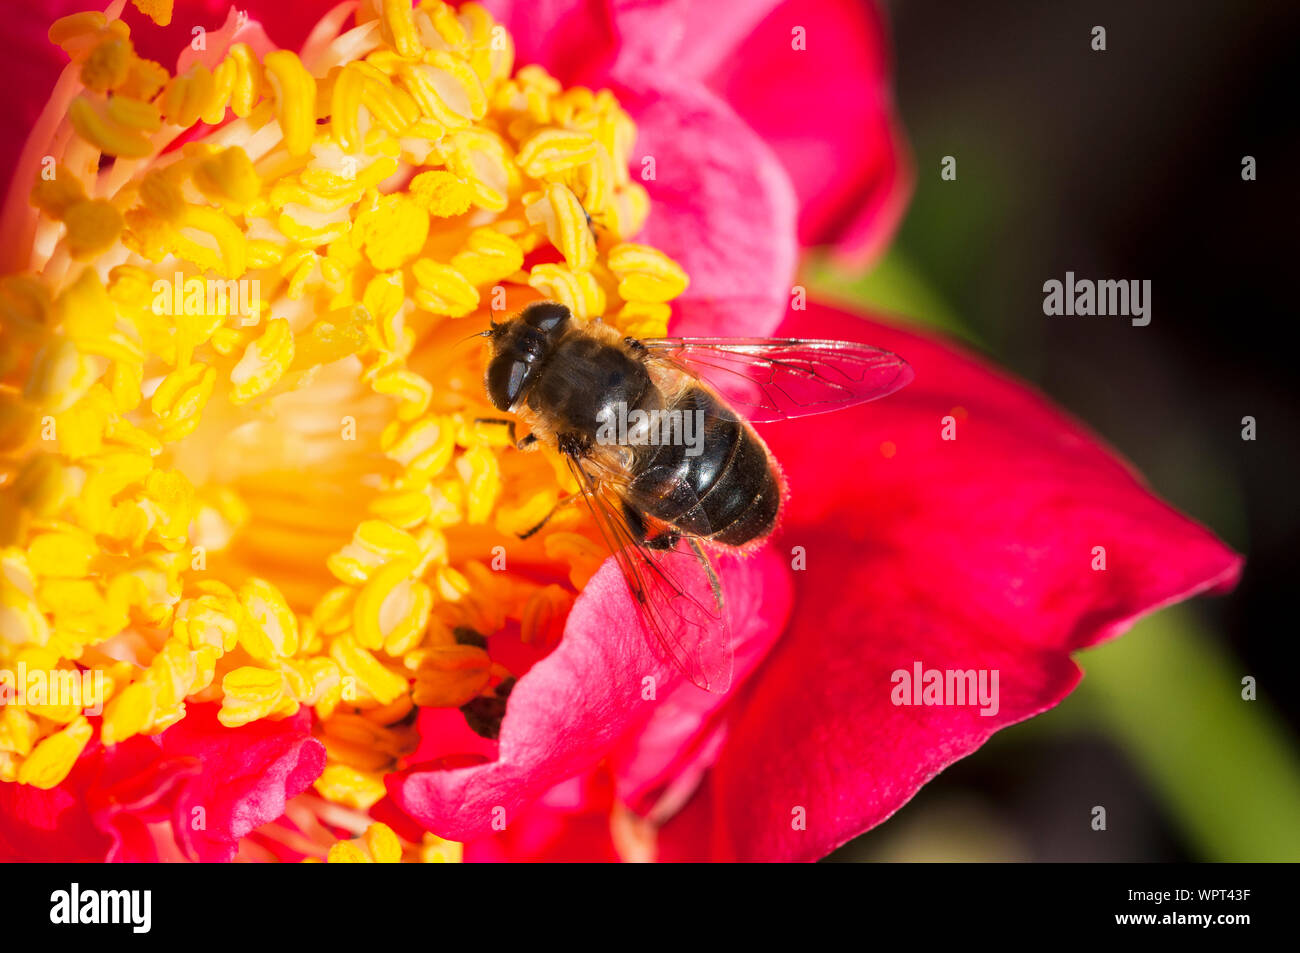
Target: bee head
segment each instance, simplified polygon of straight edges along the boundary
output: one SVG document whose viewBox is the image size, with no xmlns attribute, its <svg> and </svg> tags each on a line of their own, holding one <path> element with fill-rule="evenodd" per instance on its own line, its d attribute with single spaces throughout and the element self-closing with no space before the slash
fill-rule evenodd
<svg viewBox="0 0 1300 953">
<path fill-rule="evenodd" d="M 565 331 L 571 314 L 567 307 L 556 302 L 540 301 L 529 305 L 515 317 L 500 324 L 492 323 L 490 330 L 483 333 L 490 338 L 492 354 L 487 370 L 485 383 L 489 398 L 498 409 L 507 410 L 517 402 L 550 352 L 553 345 Z"/>
</svg>

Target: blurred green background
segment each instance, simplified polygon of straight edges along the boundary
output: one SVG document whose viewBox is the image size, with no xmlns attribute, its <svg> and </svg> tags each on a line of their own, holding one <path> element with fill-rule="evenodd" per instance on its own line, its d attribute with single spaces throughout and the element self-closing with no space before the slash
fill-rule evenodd
<svg viewBox="0 0 1300 953">
<path fill-rule="evenodd" d="M 1293 685 L 1297 664 L 1294 558 L 1300 521 L 1296 490 L 1300 445 L 1292 339 L 1299 154 L 1292 83 L 1300 4 L 1187 0 L 943 2 L 899 0 L 886 5 L 894 40 L 897 99 L 916 159 L 917 185 L 907 218 L 887 257 L 866 275 L 845 272 L 821 257 L 807 263 L 805 280 L 813 293 L 953 333 L 1028 380 L 1087 422 L 1144 473 L 1157 493 L 1207 525 L 1248 558 L 1242 585 L 1227 598 L 1195 600 L 1153 616 L 1122 638 L 1077 657 L 1087 674 L 1080 688 L 1054 711 L 999 733 L 985 748 L 947 770 L 888 822 L 838 851 L 831 860 L 1247 861 L 1300 859 L 1300 708 Z M 1069 270 L 1081 276 L 1151 279 L 1153 322 L 1141 329 L 1121 320 L 1045 318 L 1041 284 Z M 947 154 L 957 158 L 957 181 L 940 180 L 940 161 Z M 1107 831 L 1091 830 L 1092 805 L 1107 807 Z M 1241 417 L 1258 419 L 1257 441 L 1241 440 Z M 1107 27 L 1107 51 L 1089 48 L 1094 25 Z M 1244 155 L 1257 158 L 1258 180 L 1240 179 Z M 1241 699 L 1241 678 L 1257 679 L 1258 701 Z"/>
</svg>

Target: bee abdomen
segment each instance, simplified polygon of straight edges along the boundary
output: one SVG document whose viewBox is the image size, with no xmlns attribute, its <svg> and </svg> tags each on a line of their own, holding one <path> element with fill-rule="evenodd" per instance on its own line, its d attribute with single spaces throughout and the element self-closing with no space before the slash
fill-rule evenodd
<svg viewBox="0 0 1300 953">
<path fill-rule="evenodd" d="M 713 541 L 731 546 L 741 546 L 764 537 L 774 529 L 780 505 L 780 487 L 764 447 L 749 427 L 742 425 L 732 458 L 712 486 L 701 498 L 701 505 L 713 531 L 710 537 Z"/>
<path fill-rule="evenodd" d="M 682 444 L 660 446 L 640 469 L 630 488 L 632 503 L 645 512 L 688 533 L 699 535 L 726 546 L 740 546 L 766 536 L 774 527 L 780 504 L 780 488 L 764 446 L 751 429 L 733 416 L 712 394 L 701 388 L 692 388 L 673 405 L 685 414 L 702 413 L 703 424 L 702 444 L 693 450 Z"/>
</svg>

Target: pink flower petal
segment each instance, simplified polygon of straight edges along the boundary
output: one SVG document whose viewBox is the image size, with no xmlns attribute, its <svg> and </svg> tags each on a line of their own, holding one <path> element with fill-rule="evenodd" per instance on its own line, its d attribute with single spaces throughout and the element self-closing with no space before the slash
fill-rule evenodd
<svg viewBox="0 0 1300 953">
<path fill-rule="evenodd" d="M 683 0 L 548 0 L 542 3 L 504 0 L 487 5 L 515 35 L 518 63 L 538 62 L 567 84 L 600 85 L 642 76 L 631 86 L 655 89 L 707 85 L 767 144 L 787 172 L 799 199 L 799 236 L 803 245 L 834 244 L 849 262 L 860 265 L 874 257 L 897 229 L 911 191 L 913 175 L 901 126 L 896 117 L 890 81 L 891 65 L 885 22 L 875 4 L 855 0 L 736 0 L 720 15 L 716 4 Z M 742 144 L 711 135 L 714 146 L 743 152 Z M 794 49 L 795 30 L 800 30 L 804 49 Z M 640 153 L 658 154 L 638 142 Z"/>
<path fill-rule="evenodd" d="M 598 43 L 601 61 L 609 58 L 608 45 L 618 47 L 608 73 L 615 78 L 633 74 L 651 77 L 650 85 L 703 83 L 720 96 L 771 147 L 793 182 L 799 201 L 799 236 L 803 245 L 834 244 L 849 263 L 862 265 L 876 256 L 896 230 L 911 192 L 913 175 L 902 130 L 894 107 L 890 77 L 892 70 L 886 26 L 877 4 L 855 0 L 736 0 L 720 15 L 717 5 L 701 2 L 575 2 L 553 4 L 564 11 L 557 33 L 577 23 L 604 23 Z M 529 48 L 543 63 L 591 83 L 591 54 L 580 55 L 581 70 L 555 58 L 558 51 L 548 47 Z M 796 30 L 804 48 L 795 50 Z"/>
<path fill-rule="evenodd" d="M 728 0 L 722 15 L 717 4 L 695 0 L 661 0 L 654 2 L 639 0 L 614 0 L 610 5 L 620 41 L 614 73 L 653 68 L 679 78 L 704 79 L 727 58 L 743 55 L 744 44 L 757 25 L 778 5 L 778 0 Z"/>
<path fill-rule="evenodd" d="M 601 77 L 612 63 L 622 40 L 615 22 L 616 14 L 607 0 L 484 0 L 483 5 L 511 34 L 516 50 L 516 65 L 539 64 L 566 85 L 592 85 L 601 83 Z"/>
<path fill-rule="evenodd" d="M 60 17 L 86 8 L 85 4 L 76 0 L 50 0 L 43 4 L 13 4 L 6 11 L 3 47 L 5 60 L 8 66 L 6 108 L 0 111 L 0 180 L 7 188 L 13 177 L 23 145 L 44 108 L 67 61 L 62 51 L 49 42 L 47 35 L 50 24 Z"/>
<path fill-rule="evenodd" d="M 599 769 L 559 784 L 523 810 L 504 831 L 468 842 L 464 847 L 464 861 L 471 863 L 538 862 L 615 862 L 620 859 L 611 837 L 611 815 L 613 792 L 610 777 Z"/>
<path fill-rule="evenodd" d="M 702 80 L 723 58 L 737 50 L 744 39 L 776 5 L 779 0 L 729 0 L 721 17 L 717 4 L 698 0 L 484 0 L 484 6 L 514 35 L 518 63 L 540 63 L 567 85 L 601 83 L 605 74 L 635 72 L 650 66 L 680 79 Z"/>
<path fill-rule="evenodd" d="M 260 720 L 238 728 L 228 728 L 218 723 L 216 705 L 189 705 L 186 717 L 162 734 L 162 750 L 165 758 L 192 760 L 202 765 L 202 771 L 184 786 L 175 804 L 173 823 L 178 842 L 189 856 L 205 862 L 225 862 L 233 858 L 238 840 L 252 830 L 283 815 L 286 801 L 307 789 L 325 769 L 325 747 L 310 735 L 311 716 L 309 710 L 280 721 Z M 204 826 L 196 826 L 200 817 Z"/>
<path fill-rule="evenodd" d="M 150 862 L 159 859 L 158 846 L 148 832 L 147 824 L 165 819 L 178 787 L 199 769 L 198 764 L 173 761 L 161 757 L 156 739 L 137 736 L 111 748 L 92 741 L 64 782 L 49 791 L 9 782 L 0 783 L 0 860 L 31 862 L 92 862 L 117 861 Z"/>
<path fill-rule="evenodd" d="M 197 62 L 210 70 L 215 70 L 225 57 L 231 46 L 237 43 L 246 43 L 259 58 L 276 49 L 276 45 L 269 39 L 261 22 L 250 17 L 247 12 L 230 7 L 222 26 L 207 31 L 202 50 L 195 50 L 192 43 L 183 46 L 178 53 L 174 72 L 178 75 L 183 73 Z"/>
<path fill-rule="evenodd" d="M 690 287 L 674 304 L 673 334 L 753 336 L 773 333 L 790 300 L 798 248 L 795 239 L 796 201 L 789 179 L 771 149 L 721 100 L 701 86 L 650 71 L 643 74 L 618 76 L 615 91 L 639 127 L 632 165 L 633 176 L 640 176 L 645 157 L 654 159 L 654 180 L 641 182 L 651 194 L 651 215 L 637 240 L 652 245 L 678 261 L 690 276 Z"/>
<path fill-rule="evenodd" d="M 888 817 L 941 769 L 978 748 L 994 731 L 1056 705 L 1081 677 L 1068 653 L 1123 632 L 1139 616 L 1197 593 L 1231 588 L 1242 561 L 1206 530 L 1154 497 L 1131 470 L 1082 427 L 1021 384 L 932 339 L 815 307 L 784 324 L 782 334 L 862 340 L 895 351 L 914 365 L 917 380 L 899 393 L 862 409 L 765 427 L 763 433 L 784 465 L 792 498 L 778 545 L 806 547 L 808 570 L 797 575 L 797 600 L 791 626 L 737 704 L 726 745 L 712 770 L 707 790 L 662 831 L 665 855 L 748 860 L 813 860 Z M 999 710 L 986 717 L 973 707 L 910 707 L 893 704 L 891 674 L 920 662 L 925 669 L 996 670 L 999 674 Z M 1093 570 L 1094 546 L 1106 547 L 1106 571 Z M 956 440 L 942 440 L 943 418 L 956 418 Z M 793 824 L 803 811 L 807 829 Z"/>
<path fill-rule="evenodd" d="M 436 765 L 417 765 L 388 779 L 389 793 L 400 808 L 439 835 L 461 841 L 491 832 L 495 817 L 512 824 L 536 798 L 563 781 L 583 773 L 648 726 L 684 741 L 726 697 L 710 696 L 685 680 L 670 664 L 655 657 L 642 632 L 635 604 L 615 563 L 611 558 L 589 582 L 572 609 L 561 644 L 520 678 L 511 695 L 501 730 L 497 760 L 467 767 L 447 768 Z M 736 680 L 738 685 L 783 627 L 790 593 L 782 564 L 768 552 L 746 558 L 729 557 L 716 562 L 725 587 L 737 659 Z M 665 753 L 636 763 L 624 784 L 637 791 L 658 779 L 664 768 Z M 642 700 L 643 679 L 655 678 L 656 699 Z"/>
<path fill-rule="evenodd" d="M 500 1 L 485 4 L 514 35 L 517 64 L 540 63 L 564 82 L 611 86 L 639 128 L 630 171 L 651 193 L 651 217 L 637 240 L 653 245 L 680 262 L 691 278 L 690 288 L 674 305 L 675 334 L 769 335 L 789 303 L 796 261 L 795 225 L 798 214 L 794 189 L 776 154 L 724 101 L 703 87 L 698 76 L 671 56 L 678 49 L 703 70 L 760 17 L 769 3 L 744 3 L 720 19 L 703 4 L 606 2 L 599 0 L 554 0 L 519 2 Z M 654 178 L 646 181 L 644 159 L 654 160 Z"/>
<path fill-rule="evenodd" d="M 912 174 L 901 127 L 896 116 L 890 80 L 892 70 L 884 22 L 875 4 L 856 0 L 786 0 L 756 27 L 734 54 L 720 57 L 707 82 L 776 153 L 799 194 L 799 237 L 803 245 L 835 244 L 851 263 L 862 264 L 875 256 L 896 230 L 911 192 Z M 797 30 L 802 30 L 805 49 L 793 49 Z"/>
</svg>

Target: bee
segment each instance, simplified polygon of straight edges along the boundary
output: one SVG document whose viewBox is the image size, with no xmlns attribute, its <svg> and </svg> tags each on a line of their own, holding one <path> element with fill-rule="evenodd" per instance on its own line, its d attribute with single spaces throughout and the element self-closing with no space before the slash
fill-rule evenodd
<svg viewBox="0 0 1300 953">
<path fill-rule="evenodd" d="M 527 425 L 529 433 L 515 444 L 524 451 L 544 443 L 564 458 L 584 501 L 636 599 L 651 646 L 700 688 L 725 693 L 732 681 L 733 657 L 723 590 L 708 552 L 749 551 L 763 544 L 777 526 L 784 490 L 778 465 L 751 423 L 789 419 L 841 408 L 889 395 L 912 380 L 911 366 L 889 351 L 849 342 L 771 338 L 669 338 L 636 340 L 598 320 L 584 321 L 559 302 L 538 301 L 479 335 L 491 339 L 484 384 L 491 404 Z"/>
</svg>

